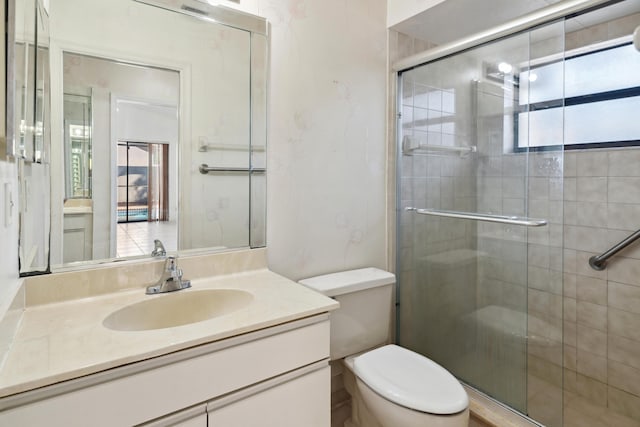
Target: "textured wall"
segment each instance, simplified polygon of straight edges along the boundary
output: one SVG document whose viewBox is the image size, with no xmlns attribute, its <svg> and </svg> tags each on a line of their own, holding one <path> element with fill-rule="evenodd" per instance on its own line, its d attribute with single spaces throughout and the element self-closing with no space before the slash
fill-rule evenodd
<svg viewBox="0 0 640 427">
<path fill-rule="evenodd" d="M 293 280 L 329 272 L 366 266 L 386 267 L 385 166 L 386 29 L 385 24 L 386 2 L 382 0 L 341 2 L 337 0 L 262 1 L 260 13 L 271 22 L 271 47 L 268 160 L 268 229 L 269 267 Z"/>
</svg>

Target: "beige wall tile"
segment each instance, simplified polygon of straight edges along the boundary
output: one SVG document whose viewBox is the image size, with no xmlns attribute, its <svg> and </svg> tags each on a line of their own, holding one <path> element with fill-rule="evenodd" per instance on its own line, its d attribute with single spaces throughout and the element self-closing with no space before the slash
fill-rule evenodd
<svg viewBox="0 0 640 427">
<path fill-rule="evenodd" d="M 618 362 L 637 369 L 640 369 L 640 342 L 615 335 L 609 335 L 608 340 L 608 357 L 610 360 Z"/>
<path fill-rule="evenodd" d="M 577 161 L 577 177 L 604 177 L 608 176 L 608 152 L 600 152 L 586 151 L 577 153 L 576 159 Z"/>
<path fill-rule="evenodd" d="M 528 305 L 527 307 L 529 311 L 533 311 L 541 313 L 545 312 L 549 309 L 550 293 L 530 288 L 527 295 Z"/>
<path fill-rule="evenodd" d="M 529 189 L 528 198 L 537 200 L 541 199 L 545 200 L 549 200 L 549 178 L 537 177 L 530 177 L 529 180 Z"/>
<path fill-rule="evenodd" d="M 632 34 L 637 27 L 640 23 L 640 13 L 635 13 L 630 15 L 619 18 L 608 22 L 607 25 L 608 34 L 610 38 L 620 37 Z"/>
<path fill-rule="evenodd" d="M 577 303 L 576 299 L 564 297 L 563 301 L 563 305 L 564 311 L 563 310 L 564 320 L 571 322 L 577 322 Z"/>
<path fill-rule="evenodd" d="M 576 278 L 576 298 L 579 300 L 601 305 L 607 305 L 607 285 L 605 280 L 577 275 Z"/>
<path fill-rule="evenodd" d="M 564 426 L 576 426 L 583 427 L 587 426 L 592 427 L 610 427 L 605 423 L 603 423 L 599 420 L 606 410 L 605 405 L 594 404 L 594 402 L 586 399 L 576 393 L 566 390 L 563 395 L 565 414 Z M 569 410 L 577 412 L 573 415 L 578 415 L 581 416 L 574 419 L 566 417 Z M 574 423 L 579 420 L 581 421 L 576 424 Z"/>
<path fill-rule="evenodd" d="M 612 360 L 608 360 L 608 383 L 609 385 L 633 394 L 636 396 L 640 396 L 640 370 Z"/>
<path fill-rule="evenodd" d="M 578 226 L 564 225 L 564 247 L 583 251 L 600 252 L 607 248 L 602 243 L 606 241 L 608 229 L 602 228 Z"/>
<path fill-rule="evenodd" d="M 577 202 L 573 201 L 565 201 L 563 206 L 564 208 L 564 217 L 563 215 L 565 225 L 578 225 L 577 208 Z"/>
<path fill-rule="evenodd" d="M 640 421 L 640 397 L 618 389 L 614 387 L 608 386 L 608 407 L 613 411 L 618 412 L 635 420 Z"/>
<path fill-rule="evenodd" d="M 602 331 L 579 324 L 577 326 L 577 348 L 580 350 L 584 350 L 589 351 L 599 356 L 607 357 L 607 334 Z"/>
<path fill-rule="evenodd" d="M 608 272 L 608 279 L 612 281 L 622 283 L 640 286 L 640 260 L 632 259 L 630 258 L 618 257 L 609 263 L 606 271 Z"/>
<path fill-rule="evenodd" d="M 607 202 L 607 184 L 608 178 L 604 177 L 579 177 L 577 179 L 577 195 L 576 200 L 586 202 Z"/>
<path fill-rule="evenodd" d="M 583 301 L 577 301 L 577 324 L 586 326 L 606 332 L 607 330 L 607 306 L 603 305 L 599 305 Z"/>
<path fill-rule="evenodd" d="M 608 313 L 609 326 L 608 329 L 609 333 L 634 340 L 640 342 L 640 314 L 620 310 L 613 308 L 609 308 Z"/>
<path fill-rule="evenodd" d="M 577 323 L 565 321 L 563 323 L 563 340 L 564 344 L 572 346 L 577 348 Z"/>
<path fill-rule="evenodd" d="M 546 291 L 550 291 L 550 270 L 546 268 L 537 267 L 533 266 L 528 266 L 528 287 L 536 289 Z"/>
<path fill-rule="evenodd" d="M 564 178 L 558 177 L 549 178 L 549 200 L 556 201 L 563 201 L 564 185 Z"/>
<path fill-rule="evenodd" d="M 611 177 L 608 181 L 608 202 L 613 203 L 633 203 L 635 204 L 640 203 L 640 178 L 636 177 Z"/>
<path fill-rule="evenodd" d="M 566 370 L 570 370 L 574 371 L 577 369 L 577 350 L 575 347 L 568 345 L 563 345 L 563 365 L 565 369 L 566 374 Z M 573 376 L 575 382 L 575 371 Z M 565 381 L 567 380 L 565 376 Z"/>
<path fill-rule="evenodd" d="M 607 25 L 596 25 L 591 27 L 570 33 L 566 34 L 565 47 L 568 50 L 586 46 L 595 43 L 607 40 L 608 38 Z"/>
<path fill-rule="evenodd" d="M 640 169 L 638 166 L 640 163 L 640 151 L 638 148 L 619 150 L 612 150 L 608 152 L 609 176 L 614 177 L 635 177 L 640 176 Z"/>
<path fill-rule="evenodd" d="M 565 152 L 563 160 L 564 172 L 564 177 L 575 177 L 577 174 L 577 160 L 578 152 Z"/>
<path fill-rule="evenodd" d="M 527 253 L 529 266 L 530 265 L 545 268 L 549 268 L 549 247 L 544 245 L 529 244 Z"/>
<path fill-rule="evenodd" d="M 563 371 L 563 386 L 564 390 L 567 390 L 572 392 L 577 393 L 577 373 L 575 369 L 571 369 L 565 368 Z"/>
<path fill-rule="evenodd" d="M 610 307 L 614 307 L 638 314 L 640 314 L 640 286 L 635 286 L 627 285 L 610 281 L 608 284 L 608 303 Z"/>
<path fill-rule="evenodd" d="M 577 201 L 577 178 L 565 178 L 564 181 L 563 189 L 564 201 Z"/>
<path fill-rule="evenodd" d="M 576 223 L 581 226 L 596 227 L 603 227 L 607 226 L 607 203 L 581 202 L 576 202 Z"/>
<path fill-rule="evenodd" d="M 549 207 L 549 199 L 530 199 L 528 202 L 529 212 L 529 216 L 533 218 L 544 218 L 549 220 L 549 216 L 550 212 Z"/>
<path fill-rule="evenodd" d="M 635 204 L 607 203 L 607 227 L 612 229 L 635 230 L 640 227 L 640 205 Z M 639 170 L 640 170 L 640 166 L 636 166 Z"/>
<path fill-rule="evenodd" d="M 577 373 L 576 377 L 577 379 L 577 393 L 581 396 L 594 403 L 601 406 L 606 406 L 607 402 L 607 385 L 604 383 L 584 375 Z"/>
<path fill-rule="evenodd" d="M 606 357 L 599 356 L 585 350 L 579 349 L 577 351 L 577 371 L 578 373 L 606 384 L 607 382 L 607 361 Z"/>
<path fill-rule="evenodd" d="M 563 275 L 563 296 L 571 298 L 576 299 L 577 289 L 576 282 L 577 284 L 577 275 L 573 274 L 565 273 Z"/>
<path fill-rule="evenodd" d="M 577 261 L 577 250 L 564 248 L 563 255 L 563 271 L 566 273 L 576 273 Z"/>
</svg>

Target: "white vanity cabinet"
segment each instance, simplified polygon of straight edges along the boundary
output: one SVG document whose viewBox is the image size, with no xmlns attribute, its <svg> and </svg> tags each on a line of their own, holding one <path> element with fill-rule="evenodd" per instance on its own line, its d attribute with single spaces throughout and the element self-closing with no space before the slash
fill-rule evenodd
<svg viewBox="0 0 640 427">
<path fill-rule="evenodd" d="M 208 427 L 207 412 L 207 407 L 205 403 L 191 408 L 186 409 L 170 415 L 168 415 L 154 421 L 140 425 L 139 427 Z"/>
<path fill-rule="evenodd" d="M 83 377 L 0 399 L 0 426 L 83 426 L 104 427 L 142 425 L 152 427 L 170 426 L 193 427 L 239 426 L 246 427 L 290 426 L 325 427 L 330 425 L 329 315 L 325 313 L 137 362 Z"/>
<path fill-rule="evenodd" d="M 251 426 L 272 427 L 330 427 L 330 412 L 326 410 L 330 405 L 330 369 L 327 365 L 319 369 L 313 366 L 306 367 L 307 373 L 295 372 L 275 379 L 270 383 L 261 384 L 226 397 L 210 402 L 207 408 L 208 416 L 208 427 L 246 427 Z"/>
</svg>

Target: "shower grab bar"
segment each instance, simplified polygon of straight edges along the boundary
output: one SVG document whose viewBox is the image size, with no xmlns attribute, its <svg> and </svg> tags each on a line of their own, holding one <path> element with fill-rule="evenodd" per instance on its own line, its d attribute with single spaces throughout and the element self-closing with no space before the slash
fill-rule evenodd
<svg viewBox="0 0 640 427">
<path fill-rule="evenodd" d="M 518 225 L 530 227 L 538 227 L 547 225 L 547 221 L 543 219 L 536 219 L 524 217 L 497 215 L 454 211 L 431 209 L 420 209 L 412 207 L 406 207 L 405 211 L 413 211 L 419 214 L 434 216 L 482 221 L 488 222 Z"/>
<path fill-rule="evenodd" d="M 198 167 L 201 174 L 207 174 L 210 172 L 239 172 L 258 173 L 262 173 L 266 172 L 266 168 L 245 168 L 223 167 L 211 167 L 206 164 L 202 164 Z"/>
<path fill-rule="evenodd" d="M 599 255 L 590 257 L 589 260 L 589 265 L 595 270 L 601 271 L 607 268 L 607 260 L 619 252 L 627 247 L 640 238 L 640 230 L 638 230 L 632 234 L 606 251 Z"/>
</svg>

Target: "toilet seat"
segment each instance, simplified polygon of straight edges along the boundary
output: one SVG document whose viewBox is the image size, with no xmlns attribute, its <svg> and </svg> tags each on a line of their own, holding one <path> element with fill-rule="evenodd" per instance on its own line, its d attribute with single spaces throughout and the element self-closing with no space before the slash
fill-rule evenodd
<svg viewBox="0 0 640 427">
<path fill-rule="evenodd" d="M 469 405 L 468 397 L 462 386 L 453 375 L 436 363 L 425 357 L 414 352 L 395 345 L 388 345 L 368 352 L 354 358 L 354 372 L 367 386 L 386 399 L 399 405 L 418 411 L 434 414 L 443 415 L 454 414 L 465 410 Z"/>
</svg>

